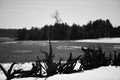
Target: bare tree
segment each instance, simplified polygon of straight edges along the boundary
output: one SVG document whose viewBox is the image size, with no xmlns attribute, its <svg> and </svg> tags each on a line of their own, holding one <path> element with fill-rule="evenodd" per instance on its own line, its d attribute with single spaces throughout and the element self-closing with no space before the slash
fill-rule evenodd
<svg viewBox="0 0 120 80">
<path fill-rule="evenodd" d="M 55 23 L 60 23 L 61 22 L 61 18 L 58 16 L 60 15 L 58 11 L 56 10 L 52 17 L 55 19 Z"/>
</svg>

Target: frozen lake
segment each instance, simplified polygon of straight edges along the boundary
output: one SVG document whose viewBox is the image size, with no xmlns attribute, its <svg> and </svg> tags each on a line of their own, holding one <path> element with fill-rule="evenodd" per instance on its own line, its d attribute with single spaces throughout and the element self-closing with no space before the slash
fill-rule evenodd
<svg viewBox="0 0 120 80">
<path fill-rule="evenodd" d="M 35 61 L 37 56 L 39 56 L 40 59 L 43 59 L 44 57 L 44 55 L 40 53 L 40 49 L 44 51 L 47 51 L 47 53 L 49 49 L 48 48 L 48 41 L 15 41 L 7 39 L 4 39 L 4 41 L 1 37 L 0 40 L 0 61 L 1 63 L 14 62 L 14 61 L 17 62 L 28 62 Z M 73 53 L 73 56 L 76 57 L 83 54 L 82 50 L 81 52 L 81 47 L 87 47 L 92 46 L 97 47 L 101 46 L 106 53 L 106 55 L 115 50 L 118 52 L 120 52 L 120 38 L 105 38 L 101 39 L 95 39 L 83 40 L 67 41 L 52 41 L 53 51 L 53 52 L 55 55 L 55 60 L 59 60 L 60 57 L 64 57 L 62 58 L 67 59 L 70 52 Z"/>
</svg>

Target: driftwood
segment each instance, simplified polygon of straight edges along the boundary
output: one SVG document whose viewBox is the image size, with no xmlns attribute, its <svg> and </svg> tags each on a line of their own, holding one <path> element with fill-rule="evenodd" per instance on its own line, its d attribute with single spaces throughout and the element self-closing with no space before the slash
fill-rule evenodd
<svg viewBox="0 0 120 80">
<path fill-rule="evenodd" d="M 72 53 L 70 53 L 70 55 L 66 63 L 66 65 L 65 63 L 62 67 L 62 73 L 68 73 L 66 74 L 76 72 L 74 69 L 78 60 L 81 58 L 81 55 L 76 58 L 72 58 Z"/>
<path fill-rule="evenodd" d="M 115 50 L 114 53 L 114 58 L 112 58 L 111 52 L 109 56 L 107 56 L 106 57 L 105 52 L 103 52 L 101 47 L 97 48 L 99 49 L 92 48 L 88 48 L 86 49 L 82 48 L 82 51 L 85 53 L 82 59 L 81 58 L 81 63 L 83 67 L 84 70 L 87 70 L 97 68 L 101 66 L 107 66 L 111 65 L 116 66 L 120 66 L 120 52 L 117 57 L 116 52 Z"/>
</svg>

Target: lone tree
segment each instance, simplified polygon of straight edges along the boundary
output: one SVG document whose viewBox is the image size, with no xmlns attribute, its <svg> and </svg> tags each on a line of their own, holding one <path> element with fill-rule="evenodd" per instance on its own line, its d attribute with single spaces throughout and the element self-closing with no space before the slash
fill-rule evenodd
<svg viewBox="0 0 120 80">
<path fill-rule="evenodd" d="M 58 16 L 60 15 L 58 11 L 56 10 L 52 17 L 55 19 L 55 23 L 59 24 L 61 22 L 61 18 Z"/>
</svg>

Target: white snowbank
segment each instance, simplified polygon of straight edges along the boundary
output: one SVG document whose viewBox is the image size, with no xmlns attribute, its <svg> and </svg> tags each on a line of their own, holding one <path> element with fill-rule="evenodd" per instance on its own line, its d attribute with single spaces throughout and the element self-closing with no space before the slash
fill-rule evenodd
<svg viewBox="0 0 120 80">
<path fill-rule="evenodd" d="M 106 67 L 101 67 L 96 69 L 90 70 L 89 70 L 82 72 L 70 74 L 60 74 L 62 75 L 58 74 L 51 77 L 47 78 L 47 80 L 120 80 L 120 67 L 108 66 Z M 20 64 L 22 63 L 15 65 L 14 69 L 19 69 L 30 70 L 32 67 L 32 62 L 28 63 Z M 30 77 L 28 78 L 16 78 L 11 80 L 45 80 L 45 78 L 36 78 Z M 0 69 L 0 80 L 5 80 L 6 78 L 6 77 Z M 7 64 L 2 64 L 5 68 L 6 70 L 10 67 L 11 63 L 5 63 Z M 77 66 L 76 67 L 77 69 Z"/>
<path fill-rule="evenodd" d="M 100 38 L 98 39 L 92 39 L 80 40 L 75 40 L 75 42 L 86 42 L 99 43 L 120 43 L 120 38 Z"/>
<path fill-rule="evenodd" d="M 86 71 L 78 73 L 69 74 L 65 74 L 59 75 L 59 74 L 48 78 L 47 80 L 120 80 L 120 67 L 117 67 L 117 68 L 113 66 L 110 66 L 106 67 L 101 67 L 97 69 Z"/>
</svg>

